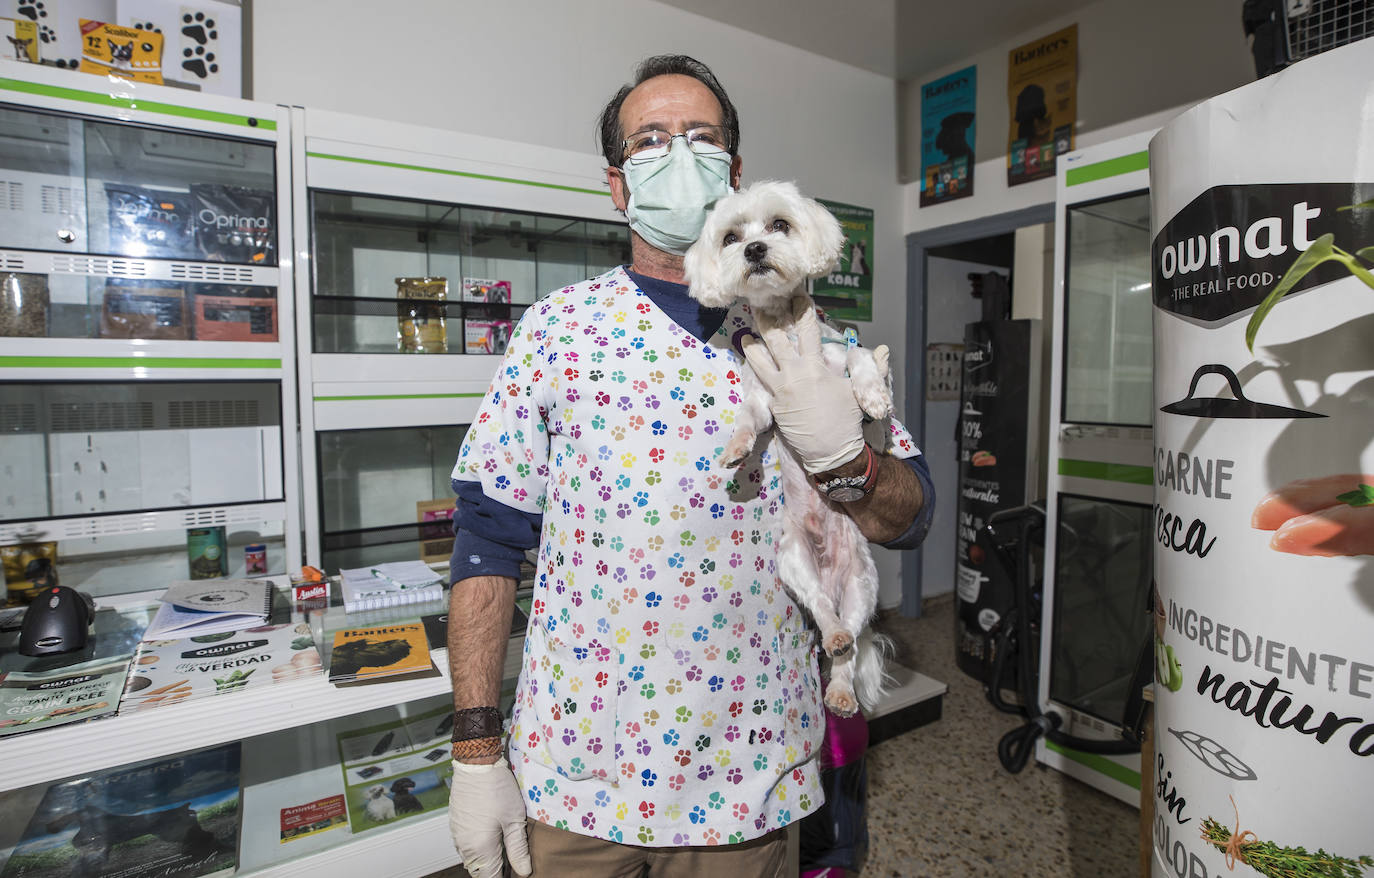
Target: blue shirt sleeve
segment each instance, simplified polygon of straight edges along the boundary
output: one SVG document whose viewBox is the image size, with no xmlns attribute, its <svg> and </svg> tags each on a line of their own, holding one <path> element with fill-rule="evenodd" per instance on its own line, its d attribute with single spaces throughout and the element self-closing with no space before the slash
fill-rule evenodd
<svg viewBox="0 0 1374 878">
<path fill-rule="evenodd" d="M 537 546 L 542 528 L 542 515 L 514 509 L 484 495 L 481 482 L 454 479 L 451 486 L 458 496 L 453 517 L 454 547 L 450 563 L 450 584 L 471 576 L 490 575 L 520 579 L 520 565 L 525 559 L 527 550 Z"/>
<path fill-rule="evenodd" d="M 920 482 L 924 501 L 922 508 L 906 532 L 894 540 L 881 544 L 886 548 L 900 550 L 914 549 L 921 545 L 928 534 L 936 507 L 936 498 L 932 475 L 923 454 L 919 454 L 902 460 L 910 466 Z"/>
</svg>

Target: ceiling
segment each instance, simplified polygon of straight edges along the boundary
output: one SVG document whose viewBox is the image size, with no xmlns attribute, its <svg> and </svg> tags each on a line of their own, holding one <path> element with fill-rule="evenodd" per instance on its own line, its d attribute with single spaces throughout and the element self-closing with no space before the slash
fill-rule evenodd
<svg viewBox="0 0 1374 878">
<path fill-rule="evenodd" d="M 900 81 L 918 77 L 1007 42 L 1049 20 L 1069 14 L 1091 4 L 1092 0 L 959 0 L 952 2 L 906 0 L 691 0 L 661 0 L 671 6 Z"/>
</svg>

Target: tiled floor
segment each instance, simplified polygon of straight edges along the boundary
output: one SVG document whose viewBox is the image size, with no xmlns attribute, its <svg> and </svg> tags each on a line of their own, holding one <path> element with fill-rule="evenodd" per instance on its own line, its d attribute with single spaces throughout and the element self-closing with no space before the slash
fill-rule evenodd
<svg viewBox="0 0 1374 878">
<path fill-rule="evenodd" d="M 919 620 L 888 616 L 880 626 L 897 644 L 897 660 L 948 685 L 942 717 L 935 722 L 874 746 L 869 752 L 869 855 L 861 874 L 865 878 L 917 878 L 997 876 L 1075 878 L 1124 878 L 1138 874 L 1138 810 L 1060 773 L 1031 764 L 1021 774 L 1011 775 L 997 761 L 995 745 L 1004 732 L 1021 723 L 1021 718 L 998 712 L 987 702 L 980 685 L 954 665 L 952 601 L 936 599 Z"/>
<path fill-rule="evenodd" d="M 1052 878 L 1127 878 L 1138 874 L 1138 810 L 1055 771 L 1032 765 L 1012 776 L 998 764 L 995 746 L 1004 732 L 1021 722 L 1019 718 L 996 711 L 986 700 L 978 683 L 954 667 L 952 600 L 935 599 L 920 620 L 888 616 L 879 627 L 895 640 L 899 662 L 949 685 L 941 719 L 874 746 L 869 753 L 869 854 L 860 874 L 864 878 Z M 467 874 L 455 867 L 430 878 L 458 878 Z"/>
</svg>

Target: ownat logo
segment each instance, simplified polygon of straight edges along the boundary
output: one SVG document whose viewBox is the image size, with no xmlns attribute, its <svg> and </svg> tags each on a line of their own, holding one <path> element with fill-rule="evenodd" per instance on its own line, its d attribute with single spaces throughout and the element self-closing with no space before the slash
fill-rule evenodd
<svg viewBox="0 0 1374 878">
<path fill-rule="evenodd" d="M 1178 212 L 1159 232 L 1152 245 L 1154 305 L 1185 318 L 1206 323 L 1226 321 L 1257 306 L 1274 287 L 1291 264 L 1321 235 L 1329 233 L 1357 248 L 1374 239 L 1374 211 L 1341 209 L 1374 198 L 1374 184 L 1342 183 L 1312 183 L 1213 187 Z M 1341 266 L 1324 265 L 1309 273 L 1292 291 L 1298 292 L 1350 276 Z"/>
</svg>

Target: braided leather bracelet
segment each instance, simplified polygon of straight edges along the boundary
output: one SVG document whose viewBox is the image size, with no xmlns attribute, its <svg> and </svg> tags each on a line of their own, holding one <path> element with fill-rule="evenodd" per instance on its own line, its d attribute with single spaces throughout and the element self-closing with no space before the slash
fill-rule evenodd
<svg viewBox="0 0 1374 878">
<path fill-rule="evenodd" d="M 501 736 L 468 739 L 452 743 L 452 757 L 456 760 L 460 760 L 472 758 L 482 758 L 501 755 L 504 750 Z"/>
<path fill-rule="evenodd" d="M 499 737 L 503 731 L 503 720 L 501 712 L 498 708 L 489 706 L 463 709 L 455 711 L 451 741 L 456 742 L 494 737 Z"/>
</svg>

